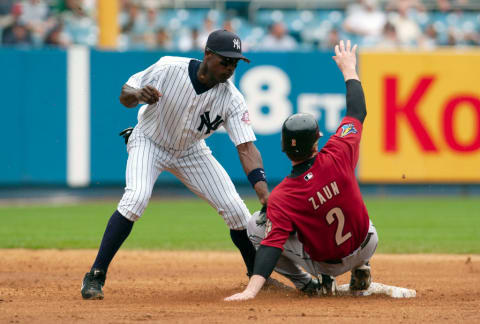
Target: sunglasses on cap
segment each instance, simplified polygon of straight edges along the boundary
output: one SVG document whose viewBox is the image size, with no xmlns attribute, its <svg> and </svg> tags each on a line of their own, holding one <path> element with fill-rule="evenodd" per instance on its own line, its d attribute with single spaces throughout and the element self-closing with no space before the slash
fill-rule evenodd
<svg viewBox="0 0 480 324">
<path fill-rule="evenodd" d="M 208 51 L 215 54 L 221 58 L 220 64 L 226 67 L 230 65 L 232 65 L 236 66 L 239 60 L 239 58 L 232 58 L 223 56 L 217 52 L 207 47 L 206 46 L 207 51 Z"/>
</svg>

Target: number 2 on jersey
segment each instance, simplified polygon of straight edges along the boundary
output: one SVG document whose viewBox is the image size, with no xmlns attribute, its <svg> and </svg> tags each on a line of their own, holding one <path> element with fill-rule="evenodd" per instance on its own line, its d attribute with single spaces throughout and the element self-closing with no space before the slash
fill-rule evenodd
<svg viewBox="0 0 480 324">
<path fill-rule="evenodd" d="M 344 235 L 342 235 L 345 222 L 345 218 L 343 213 L 341 209 L 337 207 L 335 207 L 328 212 L 326 216 L 327 223 L 330 225 L 335 221 L 334 216 L 337 218 L 338 222 L 335 238 L 337 246 L 341 245 L 343 243 L 347 240 L 352 236 L 351 232 L 349 232 Z"/>
</svg>

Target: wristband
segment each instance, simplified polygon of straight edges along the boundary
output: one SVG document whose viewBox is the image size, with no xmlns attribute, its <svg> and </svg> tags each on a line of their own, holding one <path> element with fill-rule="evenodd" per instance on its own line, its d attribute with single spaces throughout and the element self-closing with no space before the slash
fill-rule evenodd
<svg viewBox="0 0 480 324">
<path fill-rule="evenodd" d="M 265 172 L 263 168 L 258 168 L 253 170 L 247 175 L 248 179 L 252 186 L 253 188 L 257 182 L 262 181 L 267 181 L 266 178 Z"/>
</svg>

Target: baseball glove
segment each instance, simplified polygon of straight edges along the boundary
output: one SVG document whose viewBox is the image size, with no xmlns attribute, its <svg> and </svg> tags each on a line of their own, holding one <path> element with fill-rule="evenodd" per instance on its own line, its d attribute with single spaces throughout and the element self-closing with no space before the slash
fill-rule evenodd
<svg viewBox="0 0 480 324">
<path fill-rule="evenodd" d="M 133 127 L 129 127 L 123 130 L 119 133 L 119 136 L 122 136 L 124 138 L 125 142 L 126 145 L 128 142 L 128 140 L 134 128 Z"/>
<path fill-rule="evenodd" d="M 265 224 L 267 219 L 266 218 L 267 204 L 265 204 L 260 211 L 256 219 L 256 223 L 259 227 L 260 226 Z"/>
</svg>

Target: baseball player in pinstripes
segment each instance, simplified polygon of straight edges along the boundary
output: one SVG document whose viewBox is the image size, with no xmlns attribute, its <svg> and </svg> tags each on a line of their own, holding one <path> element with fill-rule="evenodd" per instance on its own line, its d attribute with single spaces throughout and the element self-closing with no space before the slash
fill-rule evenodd
<svg viewBox="0 0 480 324">
<path fill-rule="evenodd" d="M 83 281 L 81 292 L 84 299 L 103 299 L 103 288 L 108 267 L 115 254 L 129 234 L 135 221 L 141 217 L 149 201 L 155 181 L 162 171 L 170 171 L 193 192 L 205 200 L 216 209 L 230 229 L 231 239 L 240 251 L 247 268 L 247 275 L 252 275 L 255 256 L 255 250 L 246 233 L 246 226 L 250 213 L 223 167 L 217 162 L 204 140 L 220 127 L 224 127 L 237 149 L 242 166 L 256 192 L 261 204 L 265 205 L 269 194 L 260 153 L 253 143 L 256 139 L 250 123 L 247 107 L 244 98 L 229 79 L 233 74 L 239 60 L 250 61 L 242 55 L 240 37 L 225 30 L 217 30 L 210 34 L 206 45 L 203 61 L 180 57 L 163 57 L 145 70 L 133 75 L 122 88 L 120 102 L 130 109 L 144 102 L 138 113 L 138 122 L 127 141 L 128 158 L 126 172 L 126 186 L 124 194 L 108 223 L 95 261 Z"/>
</svg>

